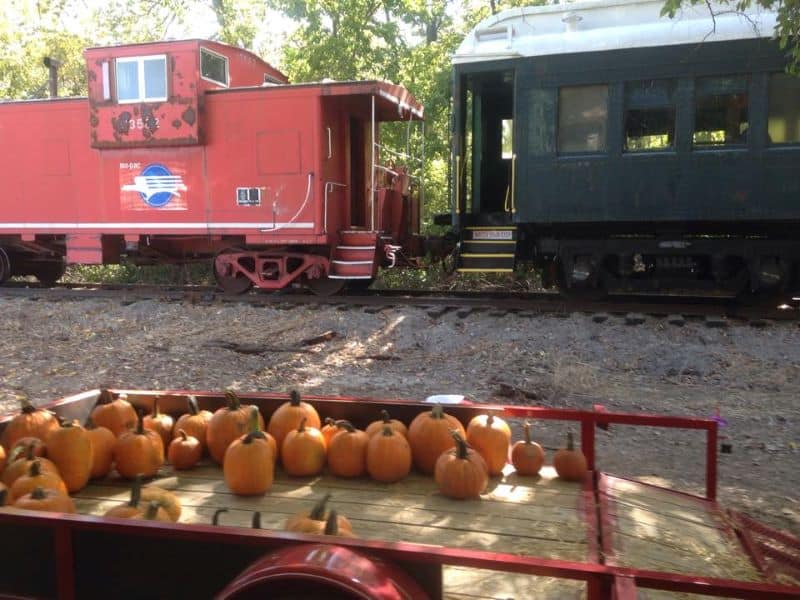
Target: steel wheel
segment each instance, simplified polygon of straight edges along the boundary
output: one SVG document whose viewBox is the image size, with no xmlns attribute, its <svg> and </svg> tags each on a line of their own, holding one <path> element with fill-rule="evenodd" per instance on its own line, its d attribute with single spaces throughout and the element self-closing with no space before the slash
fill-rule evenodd
<svg viewBox="0 0 800 600">
<path fill-rule="evenodd" d="M 53 285 L 64 275 L 66 268 L 65 262 L 61 259 L 50 260 L 37 263 L 34 269 L 32 269 L 32 274 L 43 284 L 49 286 Z"/>
<path fill-rule="evenodd" d="M 318 296 L 331 296 L 339 293 L 345 287 L 345 280 L 341 279 L 332 279 L 326 276 L 315 278 L 306 278 L 306 284 L 313 293 Z"/>
<path fill-rule="evenodd" d="M 238 249 L 228 249 L 217 254 L 214 259 L 212 266 L 216 282 L 225 293 L 237 295 L 242 294 L 250 290 L 253 284 L 251 280 L 239 271 L 235 270 L 225 255 L 241 251 Z"/>
<path fill-rule="evenodd" d="M 11 275 L 11 264 L 10 259 L 7 253 L 4 248 L 0 247 L 0 284 L 8 280 Z"/>
</svg>

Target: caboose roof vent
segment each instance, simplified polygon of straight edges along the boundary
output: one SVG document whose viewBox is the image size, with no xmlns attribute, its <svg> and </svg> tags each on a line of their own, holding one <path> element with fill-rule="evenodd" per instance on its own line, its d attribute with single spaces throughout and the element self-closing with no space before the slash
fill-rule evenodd
<svg viewBox="0 0 800 600">
<path fill-rule="evenodd" d="M 583 20 L 583 17 L 578 14 L 574 12 L 567 12 L 561 21 L 565 24 L 565 32 L 573 32 L 577 31 L 579 27 L 579 23 Z"/>
</svg>

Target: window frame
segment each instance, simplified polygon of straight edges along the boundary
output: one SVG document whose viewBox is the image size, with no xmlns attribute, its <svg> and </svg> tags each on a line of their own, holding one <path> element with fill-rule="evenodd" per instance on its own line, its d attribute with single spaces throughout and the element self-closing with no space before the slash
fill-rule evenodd
<svg viewBox="0 0 800 600">
<path fill-rule="evenodd" d="M 677 152 L 678 134 L 678 105 L 677 92 L 679 85 L 679 79 L 674 77 L 661 77 L 654 78 L 627 80 L 622 83 L 621 123 L 622 127 L 621 151 L 623 155 L 643 155 L 673 153 Z M 671 115 L 671 130 L 672 136 L 670 144 L 655 148 L 628 148 L 628 111 L 647 110 L 648 109 L 665 110 Z M 667 98 L 667 103 L 648 105 L 640 100 L 633 102 L 629 101 L 629 88 L 632 96 L 634 91 L 631 87 L 636 84 L 643 84 L 648 82 L 655 83 L 663 83 Z"/>
<path fill-rule="evenodd" d="M 602 83 L 560 85 L 556 89 L 556 104 L 555 153 L 558 158 L 566 158 L 592 156 L 603 156 L 608 155 L 609 151 L 610 135 L 610 128 L 612 121 L 612 105 L 611 101 L 612 91 L 612 86 L 610 82 L 600 82 Z M 591 88 L 605 88 L 605 115 L 603 131 L 604 134 L 602 148 L 598 149 L 578 150 L 561 150 L 561 144 L 562 116 L 563 112 L 562 91 L 566 89 L 574 90 L 580 88 Z"/>
<path fill-rule="evenodd" d="M 773 106 L 772 102 L 773 98 L 771 83 L 774 76 L 793 77 L 792 75 L 788 75 L 785 71 L 772 71 L 766 73 L 766 87 L 767 101 L 766 122 L 765 145 L 767 149 L 776 149 L 795 148 L 800 146 L 800 138 L 789 141 L 776 142 L 772 141 L 770 134 L 770 120 L 774 113 L 772 112 Z"/>
<path fill-rule="evenodd" d="M 222 54 L 208 48 L 201 46 L 200 49 L 200 75 L 201 79 L 225 88 L 230 88 L 230 73 L 229 58 Z M 226 81 L 222 82 L 207 76 L 203 75 L 203 54 L 206 53 L 214 57 L 223 59 L 225 67 L 225 75 Z"/>
<path fill-rule="evenodd" d="M 752 91 L 752 73 L 748 72 L 722 73 L 693 77 L 692 111 L 693 119 L 689 139 L 691 151 L 700 153 L 726 151 L 746 151 L 751 145 L 752 109 L 753 96 Z M 732 97 L 739 94 L 744 94 L 747 102 L 745 110 L 747 115 L 746 128 L 747 134 L 745 138 L 730 142 L 724 141 L 716 143 L 716 142 L 699 143 L 695 141 L 695 137 L 698 132 L 697 128 L 699 103 L 699 99 L 715 96 L 728 96 Z M 734 79 L 743 78 L 742 92 L 737 91 L 713 94 L 706 93 L 698 95 L 699 82 L 715 80 Z M 740 130 L 737 136 L 741 137 L 744 133 Z"/>
<path fill-rule="evenodd" d="M 114 60 L 114 70 L 115 96 L 118 104 L 132 104 L 142 102 L 162 102 L 167 100 L 169 94 L 168 63 L 166 54 L 158 54 L 154 55 L 144 55 L 129 57 L 119 57 Z M 164 96 L 150 97 L 146 96 L 146 87 L 145 70 L 144 66 L 146 61 L 158 59 L 163 60 L 164 66 Z M 134 99 L 130 98 L 125 99 L 121 99 L 119 95 L 119 72 L 118 65 L 132 63 L 137 64 L 137 81 L 139 90 L 138 97 Z"/>
</svg>

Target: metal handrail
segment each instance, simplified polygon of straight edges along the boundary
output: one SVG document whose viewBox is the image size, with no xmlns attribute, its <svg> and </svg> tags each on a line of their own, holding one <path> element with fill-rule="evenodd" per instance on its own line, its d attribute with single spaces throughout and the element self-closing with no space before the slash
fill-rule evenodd
<svg viewBox="0 0 800 600">
<path fill-rule="evenodd" d="M 329 181 L 325 182 L 324 191 L 324 212 L 323 229 L 323 233 L 327 233 L 328 198 L 329 192 L 333 190 L 334 187 L 340 187 L 344 188 L 349 187 L 345 184 L 336 182 Z"/>
</svg>

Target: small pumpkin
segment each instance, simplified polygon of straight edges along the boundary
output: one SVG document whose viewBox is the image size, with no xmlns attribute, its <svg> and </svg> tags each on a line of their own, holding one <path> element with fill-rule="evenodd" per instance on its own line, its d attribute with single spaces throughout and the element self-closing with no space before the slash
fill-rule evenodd
<svg viewBox="0 0 800 600">
<path fill-rule="evenodd" d="M 29 510 L 57 512 L 64 513 L 76 513 L 74 501 L 67 495 L 55 490 L 38 487 L 31 492 L 26 494 L 15 501 L 13 505 L 17 508 Z"/>
<path fill-rule="evenodd" d="M 111 508 L 103 515 L 109 517 L 131 519 L 143 519 L 148 508 L 146 504 L 141 501 L 142 480 L 141 476 L 136 476 L 132 482 L 129 501 L 127 503 Z M 158 502 L 155 502 L 157 509 L 154 519 L 164 521 L 172 521 L 168 514 Z"/>
<path fill-rule="evenodd" d="M 12 502 L 39 487 L 58 491 L 66 495 L 68 492 L 67 487 L 59 475 L 51 472 L 41 470 L 41 464 L 39 460 L 34 460 L 30 466 L 27 473 L 16 479 L 9 489 L 9 500 Z"/>
<path fill-rule="evenodd" d="M 35 457 L 46 457 L 46 446 L 43 440 L 35 437 L 25 437 L 17 440 L 16 442 L 8 454 L 8 463 L 14 462 L 19 457 L 27 455 L 29 446 L 33 446 L 33 453 Z"/>
<path fill-rule="evenodd" d="M 422 412 L 415 417 L 409 426 L 408 437 L 411 448 L 414 465 L 421 472 L 425 474 L 432 474 L 440 454 L 456 446 L 450 431 L 454 428 L 463 438 L 467 435 L 460 422 L 454 417 L 443 412 L 442 406 L 437 404 L 429 411 Z"/>
<path fill-rule="evenodd" d="M 207 451 L 207 445 L 206 440 L 208 424 L 212 416 L 212 412 L 205 410 L 200 411 L 195 396 L 189 395 L 187 399 L 189 409 L 188 413 L 180 416 L 176 422 L 173 431 L 173 438 L 178 437 L 181 429 L 185 431 L 187 435 L 195 437 L 200 443 L 204 455 Z"/>
<path fill-rule="evenodd" d="M 119 436 L 115 443 L 113 451 L 117 471 L 123 478 L 132 479 L 139 473 L 144 477 L 150 477 L 156 474 L 159 468 L 164 463 L 164 452 L 163 443 L 160 436 L 156 433 L 143 427 L 143 417 L 140 411 L 137 419 L 136 428 L 128 431 Z"/>
<path fill-rule="evenodd" d="M 320 430 L 326 443 L 326 447 L 329 447 L 330 442 L 335 435 L 341 432 L 341 430 L 337 425 L 335 420 L 327 416 L 324 420 L 324 424 Z"/>
<path fill-rule="evenodd" d="M 306 426 L 306 420 L 304 416 L 298 428 L 289 432 L 285 437 L 281 449 L 281 457 L 284 469 L 290 476 L 308 476 L 320 474 L 326 462 L 326 448 L 324 438 L 318 429 Z"/>
<path fill-rule="evenodd" d="M 174 422 L 173 418 L 168 414 L 160 412 L 158 398 L 153 398 L 153 409 L 152 413 L 144 417 L 143 424 L 145 428 L 154 431 L 160 435 L 164 448 L 168 447 L 172 439 L 172 435 Z"/>
<path fill-rule="evenodd" d="M 524 440 L 517 441 L 511 448 L 511 461 L 517 473 L 521 475 L 530 476 L 538 474 L 545 461 L 545 454 L 540 444 L 532 441 L 530 431 L 530 422 L 526 420 L 524 424 Z"/>
<path fill-rule="evenodd" d="M 286 531 L 301 533 L 313 533 L 318 534 L 323 532 L 328 519 L 327 504 L 332 494 L 327 493 L 308 511 L 303 511 L 289 517 L 284 526 Z M 337 515 L 337 529 L 341 532 L 346 531 L 352 533 L 352 526 L 349 520 L 345 517 L 341 515 Z"/>
<path fill-rule="evenodd" d="M 86 486 L 89 480 L 93 464 L 93 450 L 90 436 L 82 426 L 76 421 L 65 421 L 59 428 L 52 431 L 46 441 L 49 457 L 57 466 L 60 474 L 70 493 L 74 493 Z"/>
<path fill-rule="evenodd" d="M 198 463 L 202 456 L 202 446 L 197 438 L 193 436 L 187 435 L 186 430 L 180 429 L 177 437 L 170 442 L 167 453 L 168 459 L 175 469 L 179 470 L 192 468 Z"/>
<path fill-rule="evenodd" d="M 260 429 L 258 407 L 251 407 L 250 430 L 247 434 L 234 441 L 228 448 L 225 454 L 223 465 L 223 472 L 226 484 L 233 493 L 240 495 L 260 495 L 265 493 L 272 485 L 274 478 L 274 450 L 267 440 L 265 435 Z"/>
<path fill-rule="evenodd" d="M 391 418 L 387 410 L 383 409 L 381 411 L 382 419 L 369 424 L 365 431 L 370 438 L 374 435 L 383 431 L 384 426 L 388 425 L 389 426 L 400 434 L 407 438 L 408 434 L 408 429 L 404 423 L 396 419 Z"/>
<path fill-rule="evenodd" d="M 140 498 L 142 503 L 157 502 L 164 510 L 168 515 L 171 521 L 176 522 L 178 521 L 182 512 L 182 505 L 177 495 L 172 492 L 151 484 L 141 488 Z"/>
<path fill-rule="evenodd" d="M 327 462 L 329 470 L 333 475 L 341 477 L 359 477 L 366 471 L 366 454 L 369 438 L 366 432 L 356 429 L 349 421 L 343 420 L 336 423 L 342 428 L 342 432 L 333 437 L 327 449 Z"/>
<path fill-rule="evenodd" d="M 247 433 L 250 411 L 250 407 L 242 404 L 237 394 L 232 390 L 227 390 L 225 394 L 226 406 L 219 409 L 213 414 L 208 424 L 206 436 L 207 445 L 212 459 L 219 464 L 223 463 L 226 450 L 231 443 Z M 263 419 L 259 413 L 259 429 L 265 428 Z"/>
<path fill-rule="evenodd" d="M 99 426 L 103 426 L 110 430 L 117 437 L 135 427 L 137 422 L 137 413 L 133 406 L 127 399 L 127 394 L 121 393 L 115 400 L 112 391 L 105 389 L 100 392 L 97 404 L 91 414 L 92 420 Z"/>
<path fill-rule="evenodd" d="M 92 447 L 92 463 L 91 467 L 90 478 L 98 478 L 106 476 L 111 470 L 113 462 L 113 450 L 116 442 L 116 438 L 113 433 L 108 428 L 96 425 L 90 417 L 87 422 L 85 428 L 90 440 Z"/>
<path fill-rule="evenodd" d="M 60 426 L 54 414 L 47 410 L 34 407 L 27 397 L 20 397 L 21 411 L 7 423 L 0 437 L 0 443 L 8 453 L 14 447 L 18 440 L 28 437 L 33 437 L 45 441 L 50 432 Z"/>
<path fill-rule="evenodd" d="M 9 487 L 13 484 L 16 479 L 23 475 L 27 474 L 32 463 L 37 459 L 40 464 L 40 469 L 60 476 L 57 466 L 51 461 L 45 458 L 35 456 L 33 446 L 28 446 L 26 455 L 15 460 L 9 464 L 2 474 L 2 483 Z"/>
<path fill-rule="evenodd" d="M 458 432 L 454 431 L 452 435 L 456 445 L 454 449 L 446 451 L 440 456 L 436 463 L 434 476 L 438 487 L 442 494 L 449 497 L 459 499 L 478 498 L 485 489 L 488 482 L 488 471 L 485 461 L 478 452 L 467 446 L 466 442 Z"/>
<path fill-rule="evenodd" d="M 412 463 L 412 457 L 411 448 L 405 436 L 394 429 L 389 425 L 384 425 L 383 431 L 370 437 L 366 451 L 366 468 L 371 478 L 381 482 L 388 483 L 396 482 L 409 474 Z"/>
<path fill-rule="evenodd" d="M 511 436 L 511 429 L 503 419 L 490 415 L 477 415 L 469 422 L 466 432 L 466 442 L 473 448 L 480 453 L 487 465 L 489 475 L 494 476 L 501 475 L 508 458 Z"/>
<path fill-rule="evenodd" d="M 282 448 L 283 441 L 289 432 L 297 429 L 302 419 L 305 419 L 306 425 L 311 428 L 320 429 L 321 425 L 319 414 L 312 405 L 301 400 L 300 393 L 296 390 L 291 390 L 289 401 L 284 403 L 277 408 L 270 418 L 267 430 L 275 439 L 279 448 Z"/>
<path fill-rule="evenodd" d="M 567 442 L 566 447 L 561 449 L 556 452 L 553 458 L 553 465 L 559 477 L 567 481 L 579 482 L 583 480 L 588 470 L 586 458 L 580 450 L 575 449 L 573 435 L 570 430 L 567 434 Z"/>
</svg>

